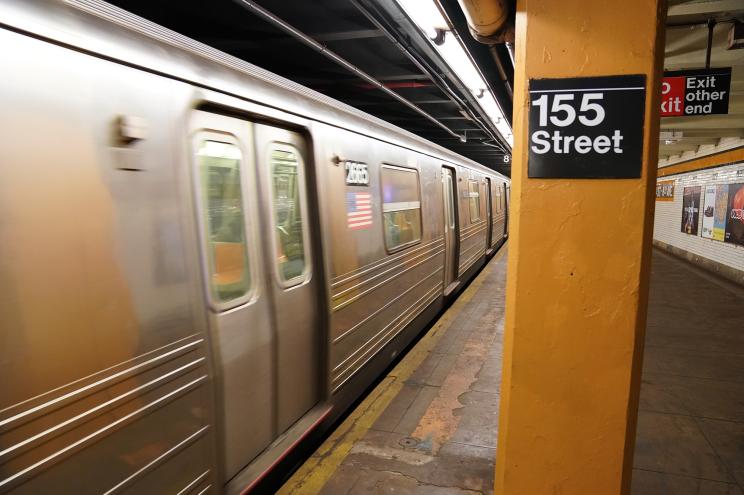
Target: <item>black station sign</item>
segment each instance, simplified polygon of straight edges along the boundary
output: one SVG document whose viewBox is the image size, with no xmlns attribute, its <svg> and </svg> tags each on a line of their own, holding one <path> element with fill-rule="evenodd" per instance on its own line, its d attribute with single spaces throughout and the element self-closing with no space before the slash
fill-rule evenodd
<svg viewBox="0 0 744 495">
<path fill-rule="evenodd" d="M 686 116 L 720 114 L 728 114 L 731 73 L 731 68 L 723 68 L 674 71 L 665 71 L 662 85 L 661 116 Z"/>
<path fill-rule="evenodd" d="M 533 178 L 639 178 L 641 174 L 646 83 L 645 75 L 625 75 L 583 78 L 549 79 L 532 79 L 530 83 L 528 177 Z"/>
</svg>

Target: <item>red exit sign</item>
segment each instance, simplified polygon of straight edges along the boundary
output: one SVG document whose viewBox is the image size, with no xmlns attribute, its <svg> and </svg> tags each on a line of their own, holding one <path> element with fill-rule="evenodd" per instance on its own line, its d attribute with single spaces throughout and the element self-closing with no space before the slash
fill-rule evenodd
<svg viewBox="0 0 744 495">
<path fill-rule="evenodd" d="M 666 71 L 662 83 L 661 116 L 687 116 L 698 115 L 727 114 L 730 89 L 731 68 L 717 68 L 713 69 L 687 70 L 683 71 Z"/>
</svg>

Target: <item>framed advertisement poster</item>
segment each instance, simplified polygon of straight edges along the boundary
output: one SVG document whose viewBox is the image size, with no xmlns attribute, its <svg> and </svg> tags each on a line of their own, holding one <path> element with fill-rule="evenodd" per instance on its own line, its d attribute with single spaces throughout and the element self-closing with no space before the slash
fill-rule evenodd
<svg viewBox="0 0 744 495">
<path fill-rule="evenodd" d="M 717 190 L 716 185 L 706 185 L 705 187 L 703 199 L 703 215 L 701 236 L 705 238 L 713 239 L 714 223 L 715 199 Z"/>
<path fill-rule="evenodd" d="M 683 205 L 681 228 L 682 232 L 692 235 L 697 235 L 698 231 L 699 212 L 700 204 L 701 186 L 692 186 L 683 188 Z"/>
<path fill-rule="evenodd" d="M 729 185 L 716 185 L 716 191 L 714 207 L 713 222 L 713 232 L 712 239 L 720 241 L 724 241 L 725 237 L 726 224 L 728 209 L 728 195 Z"/>
<path fill-rule="evenodd" d="M 658 181 L 656 187 L 656 201 L 663 201 L 670 202 L 674 200 L 675 180 L 669 180 L 667 181 Z"/>
<path fill-rule="evenodd" d="M 732 243 L 740 245 L 744 245 L 744 183 L 728 184 L 728 203 L 725 236 L 725 242 Z"/>
</svg>

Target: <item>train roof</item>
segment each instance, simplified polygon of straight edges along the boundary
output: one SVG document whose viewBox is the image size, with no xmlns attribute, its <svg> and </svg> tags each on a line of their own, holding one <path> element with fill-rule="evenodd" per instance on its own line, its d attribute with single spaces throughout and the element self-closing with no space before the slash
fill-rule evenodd
<svg viewBox="0 0 744 495">
<path fill-rule="evenodd" d="M 87 53 L 201 87 L 276 108 L 313 120 L 344 128 L 480 171 L 509 181 L 508 177 L 469 159 L 389 123 L 297 83 L 187 37 L 100 0 L 70 0 L 64 1 L 46 0 L 35 2 L 14 0 L 0 3 L 0 18 L 4 19 L 3 23 L 18 31 Z M 246 78 L 254 79 L 254 84 L 246 84 Z M 236 80 L 236 72 L 241 76 Z"/>
</svg>

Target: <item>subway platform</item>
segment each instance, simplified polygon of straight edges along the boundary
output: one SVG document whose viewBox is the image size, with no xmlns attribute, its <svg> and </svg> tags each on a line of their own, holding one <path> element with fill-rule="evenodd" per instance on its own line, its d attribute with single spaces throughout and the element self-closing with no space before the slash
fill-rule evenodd
<svg viewBox="0 0 744 495">
<path fill-rule="evenodd" d="M 358 406 L 278 492 L 282 494 L 352 495 L 357 494 L 492 494 L 501 375 L 507 245 L 503 248 L 427 333 Z M 744 332 L 737 311 L 744 300 L 744 290 L 654 249 L 647 331 L 632 485 L 632 495 L 744 495 Z"/>
<path fill-rule="evenodd" d="M 409 352 L 362 402 L 280 490 L 279 494 L 425 494 L 432 495 L 489 493 L 492 489 L 500 386 L 507 245 L 504 246 L 450 307 Z"/>
<path fill-rule="evenodd" d="M 655 249 L 652 262 L 651 283 L 632 486 L 632 495 L 744 495 L 744 330 L 741 313 L 744 302 L 744 289 Z"/>
</svg>

